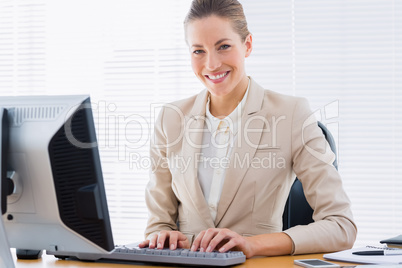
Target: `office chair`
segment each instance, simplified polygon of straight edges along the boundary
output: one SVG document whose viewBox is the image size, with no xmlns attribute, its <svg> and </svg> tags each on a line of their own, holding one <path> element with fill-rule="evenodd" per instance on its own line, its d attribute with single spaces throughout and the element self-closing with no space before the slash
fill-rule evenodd
<svg viewBox="0 0 402 268">
<path fill-rule="evenodd" d="M 305 198 L 301 182 L 296 178 L 292 186 L 286 203 L 285 208 L 283 215 L 283 231 L 291 227 L 298 225 L 306 225 L 313 222 L 313 210 L 310 206 Z M 335 154 L 335 159 L 333 164 L 337 170 L 338 166 L 336 154 L 336 147 L 335 142 L 333 137 L 327 128 L 320 122 L 318 122 L 318 125 L 321 129 L 326 139 L 329 144 L 331 149 Z"/>
</svg>

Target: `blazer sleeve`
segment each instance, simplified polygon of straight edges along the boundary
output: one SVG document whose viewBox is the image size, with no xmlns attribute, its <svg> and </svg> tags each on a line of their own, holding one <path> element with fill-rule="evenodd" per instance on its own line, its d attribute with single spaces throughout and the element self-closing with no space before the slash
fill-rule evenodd
<svg viewBox="0 0 402 268">
<path fill-rule="evenodd" d="M 293 169 L 302 184 L 307 201 L 314 210 L 313 218 L 314 222 L 306 226 L 296 226 L 289 229 L 284 232 L 290 236 L 294 243 L 293 254 L 303 254 L 308 253 L 338 251 L 352 247 L 356 237 L 357 229 L 353 220 L 350 201 L 343 188 L 341 178 L 337 170 L 332 164 L 334 159 L 334 155 L 324 137 L 321 130 L 317 125 L 315 117 L 309 107 L 308 102 L 304 99 L 299 99 L 293 113 L 292 130 L 292 153 Z"/>
<path fill-rule="evenodd" d="M 168 167 L 167 150 L 167 137 L 164 131 L 163 125 L 164 119 L 164 113 L 165 109 L 163 107 L 155 123 L 153 140 L 151 141 L 150 158 L 152 165 L 150 173 L 150 179 L 147 185 L 145 193 L 145 199 L 149 214 L 147 226 L 145 230 L 145 236 L 147 240 L 150 235 L 157 233 L 162 230 L 177 230 L 177 224 L 176 226 L 178 201 L 171 187 L 172 179 L 171 173 Z"/>
</svg>

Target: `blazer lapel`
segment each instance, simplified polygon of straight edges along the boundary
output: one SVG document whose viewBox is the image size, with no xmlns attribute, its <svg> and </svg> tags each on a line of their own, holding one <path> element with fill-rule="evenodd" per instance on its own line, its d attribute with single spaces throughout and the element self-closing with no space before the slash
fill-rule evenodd
<svg viewBox="0 0 402 268">
<path fill-rule="evenodd" d="M 185 161 L 189 161 L 188 168 L 183 172 L 183 177 L 188 194 L 190 197 L 194 207 L 198 212 L 201 217 L 209 227 L 214 227 L 214 225 L 208 206 L 199 183 L 197 174 L 198 164 L 197 158 L 201 151 L 201 146 L 203 135 L 203 131 L 205 120 L 205 107 L 208 96 L 208 91 L 204 90 L 198 95 L 192 110 L 191 111 L 188 118 L 185 119 L 185 127 L 182 146 L 183 157 Z"/>
<path fill-rule="evenodd" d="M 257 118 L 261 113 L 261 109 L 264 96 L 264 90 L 250 78 L 250 86 L 245 108 L 237 134 L 237 136 L 231 156 L 229 166 L 227 170 L 215 221 L 215 226 L 218 226 L 233 200 L 237 192 L 250 165 L 260 141 L 264 126 L 264 120 Z"/>
</svg>

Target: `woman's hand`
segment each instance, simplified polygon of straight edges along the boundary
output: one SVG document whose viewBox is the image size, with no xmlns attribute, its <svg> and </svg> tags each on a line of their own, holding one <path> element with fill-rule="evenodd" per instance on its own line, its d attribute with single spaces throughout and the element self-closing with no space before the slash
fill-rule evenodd
<svg viewBox="0 0 402 268">
<path fill-rule="evenodd" d="M 190 248 L 190 243 L 186 236 L 182 233 L 178 231 L 167 231 L 163 230 L 165 231 L 161 231 L 157 234 L 152 235 L 149 240 L 146 240 L 140 243 L 139 246 L 141 248 L 148 247 L 152 249 L 156 248 L 159 249 L 168 248 L 172 250 L 179 248 Z"/>
<path fill-rule="evenodd" d="M 202 252 L 211 252 L 215 249 L 219 250 L 219 252 L 225 252 L 231 249 L 241 251 L 245 254 L 247 258 L 254 256 L 254 254 L 252 251 L 252 245 L 250 241 L 246 238 L 233 231 L 226 229 L 211 228 L 201 232 L 195 239 L 191 248 L 192 251 L 200 250 Z"/>
</svg>

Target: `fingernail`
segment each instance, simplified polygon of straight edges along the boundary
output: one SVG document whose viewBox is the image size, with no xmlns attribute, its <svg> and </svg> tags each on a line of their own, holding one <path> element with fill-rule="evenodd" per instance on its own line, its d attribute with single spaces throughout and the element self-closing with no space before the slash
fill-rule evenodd
<svg viewBox="0 0 402 268">
<path fill-rule="evenodd" d="M 196 251 L 196 246 L 194 244 L 191 248 L 191 251 Z"/>
<path fill-rule="evenodd" d="M 161 248 L 162 247 L 161 243 L 158 243 L 157 246 L 157 248 Z"/>
<path fill-rule="evenodd" d="M 153 245 L 153 243 L 149 243 L 149 247 L 152 247 Z"/>
<path fill-rule="evenodd" d="M 202 248 L 200 248 L 200 252 L 204 252 L 204 249 Z"/>
<path fill-rule="evenodd" d="M 171 250 L 175 249 L 174 248 L 174 244 L 171 244 L 170 247 Z"/>
<path fill-rule="evenodd" d="M 207 246 L 209 247 L 207 248 L 206 252 L 211 252 L 211 246 Z"/>
<path fill-rule="evenodd" d="M 225 247 L 224 249 L 223 247 L 219 249 L 219 253 L 220 251 L 221 253 L 225 251 Z"/>
</svg>

